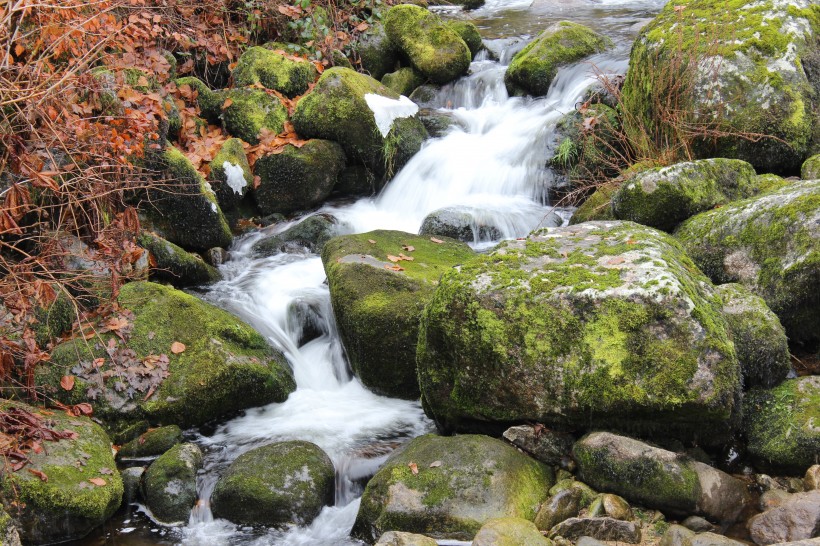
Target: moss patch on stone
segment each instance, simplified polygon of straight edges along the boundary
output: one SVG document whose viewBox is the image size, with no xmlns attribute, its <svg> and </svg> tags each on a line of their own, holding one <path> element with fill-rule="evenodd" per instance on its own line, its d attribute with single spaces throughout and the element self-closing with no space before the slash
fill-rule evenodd
<svg viewBox="0 0 820 546">
<path fill-rule="evenodd" d="M 391 72 L 384 75 L 381 81 L 385 86 L 402 95 L 408 96 L 419 86 L 425 82 L 425 78 L 417 71 L 411 67 L 403 67 L 394 72 Z"/>
<path fill-rule="evenodd" d="M 584 222 L 590 221 L 613 220 L 615 219 L 611 206 L 611 198 L 617 188 L 613 185 L 606 184 L 599 187 L 579 206 L 570 219 L 569 225 L 575 225 Z"/>
<path fill-rule="evenodd" d="M 195 101 L 200 110 L 200 114 L 211 123 L 219 123 L 221 112 L 221 107 L 225 99 L 223 92 L 210 89 L 204 82 L 195 77 L 184 77 L 176 79 L 175 83 L 178 88 L 184 86 L 188 86 L 191 90 L 195 92 Z"/>
<path fill-rule="evenodd" d="M 820 179 L 820 154 L 809 157 L 802 165 L 801 168 L 801 176 L 804 180 L 813 179 Z"/>
<path fill-rule="evenodd" d="M 176 445 L 162 455 L 151 464 L 145 473 L 142 485 L 143 496 L 148 507 L 156 519 L 164 523 L 187 523 L 192 508 L 197 501 L 196 476 L 203 463 L 202 452 L 195 444 L 186 443 Z"/>
<path fill-rule="evenodd" d="M 189 253 L 180 247 L 150 232 L 143 232 L 138 239 L 138 243 L 150 253 L 154 260 L 150 272 L 150 278 L 157 281 L 168 282 L 178 287 L 205 284 L 221 280 L 221 275 L 217 269 L 204 262 L 201 258 L 196 255 Z"/>
<path fill-rule="evenodd" d="M 240 87 L 245 87 L 260 83 L 267 88 L 278 91 L 291 98 L 303 94 L 318 76 L 318 71 L 312 63 L 306 60 L 299 60 L 295 57 L 288 57 L 278 52 L 260 46 L 256 46 L 248 49 L 241 55 L 232 74 L 234 85 Z"/>
<path fill-rule="evenodd" d="M 248 88 L 238 88 L 224 92 L 225 98 L 231 101 L 227 107 L 223 108 L 221 116 L 224 129 L 233 136 L 237 137 L 251 144 L 259 144 L 259 133 L 264 129 L 276 134 L 283 132 L 283 125 L 287 118 L 287 110 L 278 98 L 265 92 L 264 90 Z"/>
<path fill-rule="evenodd" d="M 161 455 L 172 448 L 176 445 L 182 442 L 182 431 L 177 425 L 169 425 L 147 431 L 121 447 L 117 454 L 117 458 L 130 458 L 151 457 Z"/>
</svg>

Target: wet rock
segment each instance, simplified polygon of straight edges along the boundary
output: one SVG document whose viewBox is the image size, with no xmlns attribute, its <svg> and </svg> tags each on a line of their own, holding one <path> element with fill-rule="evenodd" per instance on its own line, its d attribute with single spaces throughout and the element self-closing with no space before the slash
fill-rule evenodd
<svg viewBox="0 0 820 546">
<path fill-rule="evenodd" d="M 376 544 L 376 546 L 436 546 L 437 542 L 433 539 L 422 535 L 410 533 L 391 531 L 384 533 Z"/>
<path fill-rule="evenodd" d="M 227 261 L 229 257 L 228 252 L 223 248 L 219 247 L 215 247 L 207 250 L 204 254 L 204 258 L 207 263 L 212 266 L 216 267 L 223 264 Z"/>
<path fill-rule="evenodd" d="M 261 239 L 253 245 L 253 252 L 260 256 L 268 256 L 283 252 L 308 250 L 320 254 L 324 246 L 332 237 L 336 236 L 340 226 L 338 220 L 331 215 L 322 213 L 308 216 L 295 225 L 277 234 Z"/>
<path fill-rule="evenodd" d="M 178 444 L 182 442 L 182 431 L 177 425 L 169 425 L 167 426 L 150 430 L 144 433 L 137 438 L 122 446 L 116 455 L 118 459 L 149 457 L 159 456 Z"/>
<path fill-rule="evenodd" d="M 503 434 L 503 437 L 517 447 L 525 451 L 538 460 L 552 466 L 559 465 L 562 459 L 568 457 L 571 451 L 575 438 L 570 434 L 552 430 L 542 426 L 521 425 L 508 428 Z"/>
<path fill-rule="evenodd" d="M 197 500 L 196 475 L 203 462 L 201 449 L 194 444 L 186 443 L 177 445 L 156 459 L 147 469 L 142 484 L 142 493 L 146 504 L 155 519 L 163 523 L 174 524 L 187 523 L 191 511 Z"/>
<path fill-rule="evenodd" d="M 641 540 L 641 531 L 640 526 L 633 522 L 622 521 L 607 517 L 598 517 L 596 518 L 570 518 L 558 524 L 550 530 L 549 537 L 560 536 L 567 539 L 576 540 L 582 536 L 588 536 L 598 540 L 624 542 L 637 545 Z"/>
<path fill-rule="evenodd" d="M 482 218 L 482 210 L 463 207 L 448 207 L 431 212 L 423 221 L 418 234 L 422 235 L 443 236 L 469 243 L 480 241 L 500 240 L 502 236 L 498 228 L 490 222 L 491 218 Z"/>
<path fill-rule="evenodd" d="M 475 24 L 469 21 L 463 20 L 448 20 L 445 24 L 452 30 L 461 37 L 468 47 L 473 58 L 483 47 L 482 39 L 479 31 Z"/>
<path fill-rule="evenodd" d="M 616 519 L 628 521 L 633 519 L 633 514 L 631 508 L 626 500 L 617 495 L 607 493 L 597 496 L 589 506 L 587 513 L 587 517 L 596 517 L 607 516 Z"/>
<path fill-rule="evenodd" d="M 287 57 L 281 53 L 260 46 L 256 46 L 247 49 L 240 57 L 232 74 L 234 85 L 238 87 L 245 87 L 260 84 L 266 88 L 278 91 L 291 99 L 308 91 L 308 86 L 318 77 L 318 72 L 315 66 L 310 62 L 297 57 Z"/>
<path fill-rule="evenodd" d="M 158 281 L 170 283 L 178 287 L 195 286 L 214 282 L 221 279 L 221 275 L 215 268 L 204 261 L 198 256 L 188 252 L 176 245 L 151 232 L 143 232 L 138 239 L 138 243 L 149 252 L 153 259 L 153 265 L 150 270 L 149 279 Z"/>
<path fill-rule="evenodd" d="M 750 536 L 755 543 L 761 546 L 777 543 L 802 540 L 814 538 L 820 528 L 820 491 L 815 490 L 809 492 L 793 494 L 781 504 L 751 518 L 747 525 Z"/>
<path fill-rule="evenodd" d="M 542 505 L 537 514 L 535 520 L 535 524 L 538 529 L 548 531 L 558 524 L 569 518 L 577 516 L 584 505 L 584 493 L 580 488 L 570 487 L 554 494 Z"/>
<path fill-rule="evenodd" d="M 544 537 L 533 523 L 524 519 L 506 517 L 502 518 L 491 519 L 484 524 L 473 539 L 472 546 L 552 546 L 551 541 Z"/>
<path fill-rule="evenodd" d="M 146 470 L 146 467 L 139 466 L 135 467 L 130 467 L 122 470 L 121 475 L 123 482 L 124 491 L 123 494 L 123 504 L 128 505 L 137 502 L 141 499 L 141 482 Z"/>
<path fill-rule="evenodd" d="M 449 132 L 450 128 L 459 125 L 458 121 L 452 114 L 427 108 L 422 108 L 419 113 L 419 117 L 431 137 L 440 137 Z"/>
<path fill-rule="evenodd" d="M 615 177 L 618 173 L 614 166 L 618 164 L 621 147 L 618 141 L 618 135 L 620 131 L 620 123 L 618 115 L 614 109 L 602 104 L 593 104 L 565 114 L 556 125 L 553 145 L 554 151 L 550 163 L 551 167 L 566 175 L 580 172 L 589 177 Z M 570 191 L 574 187 L 570 185 L 563 192 Z"/>
</svg>

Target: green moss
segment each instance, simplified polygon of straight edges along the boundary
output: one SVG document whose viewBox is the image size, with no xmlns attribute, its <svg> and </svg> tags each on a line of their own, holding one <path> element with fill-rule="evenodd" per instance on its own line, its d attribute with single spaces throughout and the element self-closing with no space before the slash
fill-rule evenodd
<svg viewBox="0 0 820 546">
<path fill-rule="evenodd" d="M 176 286 L 187 286 L 211 283 L 221 279 L 221 275 L 217 269 L 204 262 L 200 257 L 194 255 L 150 232 L 143 232 L 136 241 L 154 257 L 154 265 L 150 268 L 150 279 L 172 283 Z"/>
<path fill-rule="evenodd" d="M 298 58 L 290 58 L 264 47 L 255 46 L 248 49 L 240 57 L 232 74 L 234 85 L 238 87 L 250 86 L 259 83 L 267 88 L 278 91 L 291 98 L 303 94 L 318 76 L 318 71 L 312 63 L 306 60 L 295 60 Z"/>
<path fill-rule="evenodd" d="M 77 317 L 77 310 L 73 301 L 64 292 L 59 291 L 56 298 L 51 304 L 46 307 L 37 307 L 34 316 L 37 322 L 33 326 L 33 330 L 35 334 L 35 339 L 40 347 L 44 347 L 50 342 L 65 332 L 70 331 L 73 323 Z"/>
<path fill-rule="evenodd" d="M 197 78 L 193 77 L 183 77 L 174 81 L 178 88 L 184 86 L 190 87 L 192 91 L 196 92 L 196 103 L 200 110 L 201 115 L 211 123 L 219 123 L 219 119 L 221 114 L 221 107 L 225 99 L 223 92 L 211 90 L 206 84 Z"/>
<path fill-rule="evenodd" d="M 806 180 L 813 179 L 820 179 L 820 154 L 817 154 L 808 158 L 801 167 L 801 177 Z"/>
<path fill-rule="evenodd" d="M 445 23 L 448 27 L 461 37 L 468 47 L 473 58 L 482 49 L 483 45 L 482 38 L 476 25 L 468 21 L 462 20 L 450 20 Z"/>
<path fill-rule="evenodd" d="M 417 71 L 411 67 L 403 67 L 394 72 L 385 74 L 381 80 L 384 85 L 401 95 L 409 96 L 416 88 L 425 82 L 425 78 Z"/>
<path fill-rule="evenodd" d="M 259 89 L 244 88 L 227 90 L 224 95 L 232 102 L 222 110 L 222 119 L 224 128 L 233 136 L 237 137 L 251 144 L 259 144 L 259 132 L 265 129 L 275 134 L 283 132 L 283 125 L 287 118 L 287 110 L 277 97 Z"/>
<path fill-rule="evenodd" d="M 182 430 L 175 424 L 150 430 L 142 434 L 137 438 L 122 446 L 118 452 L 117 458 L 133 458 L 157 456 L 161 455 L 182 441 Z"/>
<path fill-rule="evenodd" d="M 617 188 L 611 185 L 602 185 L 597 188 L 578 208 L 573 214 L 570 220 L 570 225 L 573 225 L 589 221 L 614 220 L 610 202 L 613 195 Z"/>
<path fill-rule="evenodd" d="M 167 451 L 153 462 L 145 473 L 142 485 L 145 501 L 154 518 L 165 523 L 187 522 L 192 508 L 197 501 L 196 478 L 197 471 L 202 467 L 203 460 L 201 451 L 195 444 L 177 444 Z"/>
</svg>

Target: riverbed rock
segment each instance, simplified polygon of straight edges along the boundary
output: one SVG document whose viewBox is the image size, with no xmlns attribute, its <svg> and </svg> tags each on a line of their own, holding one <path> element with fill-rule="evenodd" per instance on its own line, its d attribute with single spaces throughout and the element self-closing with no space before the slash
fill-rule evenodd
<svg viewBox="0 0 820 546">
<path fill-rule="evenodd" d="M 555 431 L 541 425 L 521 425 L 508 428 L 503 434 L 503 437 L 517 447 L 528 453 L 536 459 L 549 465 L 556 466 L 560 464 L 563 459 L 568 457 L 575 439 L 571 434 Z"/>
<path fill-rule="evenodd" d="M 700 274 L 675 240 L 664 233 L 629 222 L 588 222 L 574 226 L 539 230 L 520 240 L 502 242 L 492 251 L 445 273 L 422 316 L 418 350 L 418 376 L 429 414 L 445 429 L 468 429 L 482 422 L 536 421 L 551 426 L 583 423 L 584 427 L 607 425 L 656 430 L 658 426 L 693 435 L 708 425 L 713 435 L 726 428 L 740 390 L 739 368 L 718 301 L 708 288 L 708 280 Z"/>
<path fill-rule="evenodd" d="M 393 72 L 387 73 L 382 77 L 381 82 L 387 87 L 401 95 L 409 96 L 417 87 L 425 83 L 426 79 L 422 74 L 412 67 L 403 67 Z"/>
<path fill-rule="evenodd" d="M 110 440 L 102 428 L 87 417 L 70 416 L 61 411 L 46 412 L 25 404 L 0 399 L 0 412 L 24 411 L 34 415 L 37 420 L 49 429 L 60 432 L 66 432 L 71 436 L 55 441 L 39 440 L 42 450 L 38 453 L 32 450 L 27 453 L 30 463 L 17 472 L 4 471 L 0 476 L 0 508 L 4 508 L 11 517 L 22 541 L 28 544 L 45 544 L 82 538 L 113 515 L 121 503 L 123 492 L 122 480 L 114 462 Z M 41 478 L 38 473 L 43 473 L 46 478 Z"/>
<path fill-rule="evenodd" d="M 147 468 L 139 466 L 125 468 L 121 472 L 121 476 L 123 483 L 123 505 L 127 506 L 142 500 L 141 485 L 142 479 Z"/>
<path fill-rule="evenodd" d="M 376 544 L 376 546 L 437 546 L 437 543 L 434 539 L 418 534 L 392 531 L 384 533 Z"/>
<path fill-rule="evenodd" d="M 801 167 L 801 178 L 806 180 L 811 179 L 820 179 L 820 154 L 816 154 L 808 158 Z"/>
<path fill-rule="evenodd" d="M 765 470 L 769 468 L 799 475 L 816 462 L 820 449 L 820 376 L 807 376 L 788 380 L 770 390 L 754 389 L 747 394 L 744 400 L 744 429 L 747 439 L 747 448 L 757 465 Z"/>
<path fill-rule="evenodd" d="M 247 49 L 240 57 L 232 73 L 234 85 L 238 87 L 244 87 L 260 84 L 266 88 L 278 91 L 290 98 L 300 95 L 306 92 L 309 86 L 319 75 L 315 66 L 307 60 L 294 56 L 286 56 L 282 52 L 265 48 L 261 46 L 255 46 Z"/>
<path fill-rule="evenodd" d="M 218 152 L 210 163 L 210 172 L 208 180 L 216 195 L 220 206 L 224 210 L 234 209 L 250 190 L 253 186 L 253 176 L 241 139 L 232 138 L 225 141 Z"/>
<path fill-rule="evenodd" d="M 796 182 L 779 190 L 753 198 L 735 202 L 718 209 L 696 215 L 682 224 L 675 234 L 699 268 L 716 283 L 739 282 L 763 298 L 785 327 L 790 343 L 802 346 L 809 350 L 820 345 L 820 292 L 816 289 L 820 282 L 820 180 Z"/>
<path fill-rule="evenodd" d="M 143 497 L 154 518 L 162 523 L 171 524 L 183 524 L 188 522 L 190 513 L 198 498 L 196 486 L 196 475 L 203 463 L 202 453 L 199 447 L 189 442 L 175 446 L 155 460 L 147 469 L 142 484 Z"/>
<path fill-rule="evenodd" d="M 809 79 L 818 63 L 816 42 L 820 29 L 816 22 L 820 8 L 813 0 L 798 0 L 794 2 L 739 2 L 730 8 L 721 0 L 700 0 L 681 11 L 674 2 L 667 4 L 653 21 L 643 28 L 631 51 L 629 70 L 621 93 L 629 139 L 663 138 L 675 132 L 670 126 L 659 127 L 661 117 L 672 113 L 661 105 L 674 103 L 678 118 L 682 118 L 678 130 L 686 124 L 717 128 L 720 134 L 716 139 L 705 131 L 703 140 L 694 150 L 698 157 L 723 157 L 746 160 L 761 172 L 796 173 L 817 137 L 817 102 L 814 96 L 820 83 Z M 750 134 L 769 135 L 774 138 L 748 139 Z M 681 62 L 688 62 L 689 69 L 679 69 Z"/>
<path fill-rule="evenodd" d="M 151 280 L 170 283 L 177 287 L 196 286 L 216 282 L 222 278 L 218 270 L 207 263 L 197 255 L 190 253 L 152 232 L 144 231 L 137 240 L 138 244 L 148 251 L 153 259 L 149 274 Z"/>
<path fill-rule="evenodd" d="M 355 46 L 361 60 L 362 69 L 376 80 L 381 80 L 384 75 L 394 70 L 398 61 L 398 54 L 393 43 L 389 40 L 381 23 L 377 23 L 371 26 L 368 31 L 359 35 Z"/>
<path fill-rule="evenodd" d="M 662 538 L 659 546 L 742 546 L 746 543 L 731 539 L 725 536 L 711 532 L 704 532 L 696 533 L 680 525 L 671 525 Z"/>
<path fill-rule="evenodd" d="M 121 447 L 117 454 L 117 458 L 121 459 L 149 457 L 155 457 L 161 455 L 176 445 L 182 442 L 182 430 L 176 425 L 167 425 L 169 426 L 160 427 L 147 431 Z"/>
<path fill-rule="evenodd" d="M 445 24 L 440 17 L 424 8 L 409 4 L 401 4 L 391 8 L 383 18 L 386 34 L 401 56 L 405 59 L 426 78 L 437 84 L 445 84 L 467 73 L 472 57 L 468 46 L 459 34 Z"/>
<path fill-rule="evenodd" d="M 471 540 L 483 525 L 491 519 L 501 517 L 516 517 L 531 521 L 553 482 L 555 476 L 550 468 L 522 454 L 506 443 L 486 436 L 468 435 L 449 437 L 426 435 L 412 440 L 402 449 L 394 453 L 368 484 L 364 492 L 352 535 L 371 543 L 387 529 L 419 533 L 435 538 Z"/>
<path fill-rule="evenodd" d="M 558 524 L 567 519 L 577 516 L 583 507 L 589 504 L 591 498 L 585 492 L 583 488 L 571 486 L 550 494 L 550 498 L 540 507 L 534 522 L 538 529 L 548 531 Z"/>
<path fill-rule="evenodd" d="M 498 240 L 502 238 L 501 232 L 492 222 L 492 218 L 479 209 L 470 207 L 462 207 L 454 206 L 436 210 L 425 216 L 419 231 L 419 235 L 436 236 L 443 236 L 469 243 L 483 241 Z"/>
<path fill-rule="evenodd" d="M 605 516 L 620 520 L 629 521 L 633 520 L 634 516 L 631 508 L 626 500 L 617 495 L 606 493 L 597 496 L 588 507 L 586 516 L 591 517 L 600 517 Z"/>
<path fill-rule="evenodd" d="M 315 444 L 305 441 L 284 441 L 251 450 L 237 458 L 217 483 L 212 496 L 213 515 L 244 525 L 280 526 L 290 524 L 309 525 L 325 506 L 334 504 L 334 466 L 329 457 Z"/>
<path fill-rule="evenodd" d="M 377 393 L 407 399 L 416 399 L 419 393 L 415 362 L 420 316 L 425 305 L 430 299 L 443 272 L 473 257 L 474 253 L 466 244 L 449 239 L 439 239 L 439 244 L 429 238 L 396 231 L 380 231 L 337 237 L 326 243 L 322 253 L 322 259 L 328 278 L 332 304 L 338 328 L 352 368 L 365 386 Z"/>
<path fill-rule="evenodd" d="M 261 335 L 229 313 L 178 290 L 149 282 L 132 282 L 123 286 L 118 297 L 119 313 L 102 321 L 97 327 L 98 335 L 87 340 L 80 339 L 64 343 L 55 348 L 48 366 L 37 367 L 37 383 L 45 386 L 49 395 L 67 404 L 90 402 L 96 416 L 111 430 L 120 430 L 147 418 L 153 423 L 176 424 L 182 427 L 196 426 L 239 410 L 285 400 L 295 387 L 290 369 L 282 354 L 270 346 Z M 60 386 L 61 378 L 67 375 L 75 377 L 74 387 L 68 391 Z M 116 327 L 113 331 L 104 332 L 106 324 Z"/>
<path fill-rule="evenodd" d="M 571 540 L 577 540 L 582 536 L 586 536 L 603 541 L 609 541 L 624 542 L 632 544 L 637 544 L 641 542 L 641 526 L 633 522 L 629 522 L 607 517 L 595 517 L 593 518 L 569 518 L 558 524 L 550 530 L 549 536 L 553 538 L 559 536 Z"/>
<path fill-rule="evenodd" d="M 221 118 L 224 129 L 231 135 L 251 144 L 258 144 L 260 140 L 259 135 L 263 129 L 277 135 L 283 131 L 284 123 L 287 119 L 287 109 L 279 98 L 260 89 L 250 88 L 234 88 L 224 92 L 225 101 L 222 106 Z"/>
<path fill-rule="evenodd" d="M 814 490 L 809 492 L 792 494 L 784 503 L 752 517 L 747 525 L 751 539 L 760 546 L 766 546 L 777 543 L 804 540 L 816 537 L 820 534 L 820 491 Z"/>
<path fill-rule="evenodd" d="M 551 542 L 541 534 L 536 526 L 530 521 L 520 518 L 505 517 L 488 520 L 480 529 L 473 540 L 472 546 L 552 546 Z"/>
<path fill-rule="evenodd" d="M 646 444 L 635 439 L 604 432 L 596 432 L 587 435 L 574 445 L 573 454 L 579 467 L 579 477 L 596 489 L 617 493 L 630 501 L 673 514 L 684 515 L 699 514 L 720 522 L 733 522 L 751 502 L 745 483 L 723 472 L 679 454 Z"/>
<path fill-rule="evenodd" d="M 255 254 L 259 256 L 270 256 L 281 252 L 309 250 L 315 253 L 321 253 L 324 246 L 331 238 L 337 235 L 342 226 L 334 216 L 324 213 L 309 215 L 298 223 L 274 235 L 260 239 L 252 247 Z"/>
<path fill-rule="evenodd" d="M 613 213 L 617 218 L 632 221 L 671 232 L 679 223 L 696 214 L 736 200 L 753 196 L 756 188 L 754 183 L 756 174 L 753 167 L 745 161 L 726 159 L 706 159 L 697 161 L 678 163 L 670 166 L 644 170 L 625 181 L 615 193 L 612 200 Z"/>
<path fill-rule="evenodd" d="M 586 57 L 602 51 L 611 45 L 611 41 L 585 26 L 567 21 L 561 21 L 550 26 L 513 57 L 505 74 L 505 83 L 510 94 L 528 94 L 536 96 L 546 95 L 552 82 L 561 66 L 577 62 Z"/>
</svg>

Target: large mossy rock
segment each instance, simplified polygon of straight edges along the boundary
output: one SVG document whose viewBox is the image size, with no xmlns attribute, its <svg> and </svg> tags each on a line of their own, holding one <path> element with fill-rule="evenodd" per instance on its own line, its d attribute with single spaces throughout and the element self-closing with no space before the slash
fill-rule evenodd
<svg viewBox="0 0 820 546">
<path fill-rule="evenodd" d="M 437 244 L 429 238 L 396 231 L 375 231 L 362 234 L 337 237 L 325 244 L 322 257 L 330 289 L 331 300 L 340 334 L 353 370 L 365 386 L 378 393 L 406 399 L 416 399 L 419 393 L 416 371 L 416 350 L 420 315 L 426 303 L 430 300 L 443 272 L 475 256 L 466 244 L 449 239 Z M 395 263 L 388 257 L 399 258 L 403 255 L 408 257 Z"/>
<path fill-rule="evenodd" d="M 199 425 L 242 409 L 285 400 L 296 387 L 289 368 L 282 354 L 270 347 L 262 336 L 229 313 L 178 290 L 150 282 L 132 282 L 122 287 L 117 301 L 122 312 L 102 323 L 98 330 L 105 330 L 105 324 L 115 325 L 115 330 L 84 340 L 76 340 L 59 345 L 54 351 L 50 364 L 38 368 L 37 384 L 44 384 L 52 396 L 67 404 L 90 401 L 96 414 L 112 431 L 141 420 L 186 427 Z M 71 391 L 59 387 L 63 375 L 74 375 L 76 382 Z M 172 346 L 175 342 L 185 345 L 182 352 L 174 353 Z"/>
<path fill-rule="evenodd" d="M 13 520 L 9 514 L 0 505 L 0 544 L 7 546 L 21 546 L 21 541 Z M 431 544 L 436 545 L 435 540 Z"/>
<path fill-rule="evenodd" d="M 267 88 L 278 91 L 290 98 L 303 94 L 311 83 L 318 77 L 318 72 L 313 63 L 295 56 L 286 57 L 283 53 L 271 50 L 261 46 L 256 46 L 248 49 L 241 55 L 232 74 L 234 85 L 240 87 L 251 86 L 255 84 L 260 84 Z"/>
<path fill-rule="evenodd" d="M 312 91 L 298 102 L 292 119 L 295 129 L 302 137 L 332 140 L 341 144 L 350 162 L 362 164 L 382 176 L 398 171 L 419 149 L 427 134 L 423 125 L 415 115 L 394 118 L 385 137 L 380 130 L 373 111 L 368 105 L 367 95 L 376 95 L 398 102 L 400 96 L 374 79 L 349 69 L 334 67 L 324 72 Z"/>
<path fill-rule="evenodd" d="M 757 466 L 766 470 L 784 471 L 796 475 L 802 475 L 811 465 L 816 463 L 820 448 L 820 376 L 807 376 L 801 378 L 791 379 L 770 390 L 756 389 L 748 392 L 744 400 L 744 422 L 743 427 L 747 441 L 747 448 Z"/>
<path fill-rule="evenodd" d="M 236 138 L 226 140 L 210 164 L 210 171 L 208 179 L 216 195 L 221 208 L 226 211 L 235 208 L 248 192 L 253 185 L 253 175 L 241 140 Z"/>
<path fill-rule="evenodd" d="M 479 435 L 447 437 L 425 435 L 412 440 L 406 447 L 394 453 L 368 484 L 364 493 L 352 534 L 372 544 L 386 530 L 404 531 L 423 534 L 436 538 L 471 540 L 482 526 L 493 518 L 514 517 L 532 521 L 539 505 L 546 497 L 548 489 L 555 482 L 551 468 L 528 457 L 502 441 Z"/>
<path fill-rule="evenodd" d="M 371 77 L 380 81 L 384 75 L 394 70 L 398 61 L 398 54 L 394 46 L 387 36 L 383 24 L 375 24 L 365 33 L 360 35 L 356 43 L 355 48 L 359 55 L 362 67 Z"/>
<path fill-rule="evenodd" d="M 220 280 L 222 276 L 217 269 L 207 263 L 198 256 L 190 253 L 176 245 L 151 232 L 143 232 L 138 239 L 138 243 L 149 252 L 153 259 L 149 274 L 149 279 L 170 283 L 178 287 L 192 286 L 210 283 Z"/>
<path fill-rule="evenodd" d="M 754 196 L 756 188 L 754 167 L 744 161 L 728 159 L 708 159 L 681 163 L 669 166 L 641 171 L 623 183 L 612 198 L 612 208 L 616 219 L 629 220 L 670 232 L 681 222 L 696 214 L 736 200 Z"/>
<path fill-rule="evenodd" d="M 700 514 L 720 522 L 734 522 L 751 502 L 745 482 L 693 459 L 626 437 L 604 432 L 595 432 L 587 435 L 576 443 L 573 449 L 573 455 L 578 465 L 578 476 L 597 490 L 613 492 L 631 501 L 672 514 L 681 515 Z"/>
<path fill-rule="evenodd" d="M 779 190 L 749 199 L 732 203 L 719 209 L 697 215 L 682 224 L 675 234 L 700 269 L 716 283 L 737 282 L 745 285 L 754 293 L 762 297 L 784 326 L 791 343 L 815 349 L 820 342 L 820 276 L 820 180 L 796 182 Z"/>
<path fill-rule="evenodd" d="M 761 172 L 796 173 L 809 152 L 813 135 L 818 135 L 817 96 L 820 80 L 808 78 L 818 68 L 817 41 L 820 36 L 820 5 L 810 0 L 787 2 L 737 0 L 728 4 L 723 0 L 692 0 L 681 11 L 676 3 L 668 3 L 654 20 L 644 27 L 632 48 L 628 72 L 622 92 L 626 131 L 631 140 L 675 138 L 674 131 L 693 124 L 716 128 L 721 137 L 714 139 L 709 133 L 695 150 L 699 157 L 723 157 L 746 160 Z M 676 115 L 682 121 L 673 130 L 668 124 L 665 130 L 659 126 L 660 119 Z M 768 135 L 775 138 L 748 138 L 755 135 Z M 668 109 L 675 104 L 675 113 Z"/>
<path fill-rule="evenodd" d="M 409 4 L 401 4 L 391 8 L 384 17 L 384 26 L 386 34 L 401 55 L 426 78 L 437 84 L 445 84 L 467 73 L 472 58 L 469 47 L 457 32 L 443 22 L 440 17 L 424 8 Z"/>
<path fill-rule="evenodd" d="M 402 95 L 409 96 L 416 88 L 425 83 L 425 77 L 412 67 L 403 67 L 393 72 L 391 72 L 384 75 L 381 81 L 385 86 Z"/>
<path fill-rule="evenodd" d="M 254 196 L 258 207 L 264 214 L 285 213 L 308 209 L 323 202 L 331 193 L 340 173 L 345 167 L 345 155 L 341 146 L 335 142 L 313 138 L 300 147 L 288 145 L 279 153 L 270 154 L 257 159 L 254 168 L 255 174 L 260 177 L 260 184 L 254 189 Z"/>
<path fill-rule="evenodd" d="M 615 220 L 611 205 L 611 199 L 617 188 L 609 184 L 605 184 L 598 187 L 575 211 L 569 221 L 569 225 L 575 225 L 583 222 L 592 221 Z"/>
<path fill-rule="evenodd" d="M 501 243 L 494 251 L 447 272 L 422 316 L 418 352 L 418 378 L 429 413 L 443 427 L 469 430 L 483 422 L 533 421 L 549 424 L 605 425 L 650 431 L 660 428 L 693 435 L 708 426 L 713 436 L 727 431 L 727 421 L 734 412 L 740 389 L 740 371 L 719 300 L 675 239 L 656 230 L 628 222 L 588 222 L 575 226 L 537 230 L 524 239 Z"/>
<path fill-rule="evenodd" d="M 221 116 L 224 129 L 231 135 L 251 144 L 258 144 L 260 132 L 264 129 L 274 134 L 282 133 L 288 114 L 286 107 L 276 96 L 267 93 L 263 90 L 252 88 L 238 88 L 225 91 L 224 95 L 226 99 L 222 106 L 222 112 Z"/>
<path fill-rule="evenodd" d="M 177 425 L 169 425 L 147 431 L 121 447 L 117 453 L 117 459 L 141 458 L 146 457 L 156 457 L 161 455 L 182 442 L 182 431 Z"/>
<path fill-rule="evenodd" d="M 184 443 L 175 446 L 163 454 L 150 465 L 144 475 L 142 486 L 143 497 L 154 518 L 163 523 L 187 523 L 192 509 L 197 501 L 196 475 L 203 463 L 203 456 L 199 447 L 194 444 Z"/>
<path fill-rule="evenodd" d="M 82 538 L 113 515 L 120 505 L 123 493 L 123 484 L 113 458 L 110 440 L 101 427 L 88 418 L 70 416 L 61 411 L 42 411 L 22 403 L 0 400 L 0 412 L 9 412 L 18 408 L 34 415 L 46 427 L 55 431 L 72 433 L 70 437 L 55 442 L 40 440 L 42 450 L 38 453 L 32 450 L 27 453 L 30 463 L 17 472 L 3 471 L 0 476 L 0 508 L 4 508 L 12 518 L 22 540 L 28 544 L 47 544 Z M 42 479 L 37 473 L 43 473 L 46 477 Z"/>
<path fill-rule="evenodd" d="M 546 95 L 552 82 L 561 66 L 577 62 L 586 57 L 603 50 L 611 45 L 611 41 L 582 25 L 565 20 L 552 25 L 514 56 L 505 74 L 505 83 L 510 94 L 528 94 L 536 96 Z"/>
<path fill-rule="evenodd" d="M 150 201 L 143 204 L 143 208 L 155 225 L 159 228 L 166 239 L 184 248 L 196 250 L 205 250 L 215 247 L 228 247 L 232 240 L 232 232 L 219 206 L 215 195 L 202 176 L 184 154 L 175 147 L 169 146 L 156 158 L 156 166 L 163 178 L 167 180 L 162 190 L 151 191 Z"/>
<path fill-rule="evenodd" d="M 459 35 L 468 47 L 473 58 L 483 48 L 483 42 L 479 31 L 475 24 L 466 20 L 450 20 L 445 23 L 448 27 Z"/>
<path fill-rule="evenodd" d="M 288 524 L 308 525 L 316 518 L 324 506 L 332 505 L 334 500 L 335 474 L 332 461 L 317 445 L 306 441 L 286 441 L 272 444 L 251 450 L 237 458 L 217 483 L 212 496 L 213 515 L 238 523 L 248 525 L 282 526 Z"/>
</svg>

